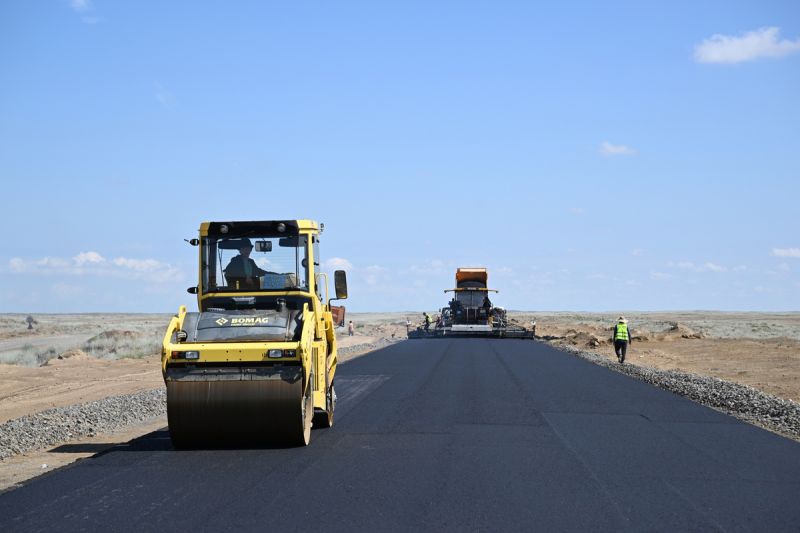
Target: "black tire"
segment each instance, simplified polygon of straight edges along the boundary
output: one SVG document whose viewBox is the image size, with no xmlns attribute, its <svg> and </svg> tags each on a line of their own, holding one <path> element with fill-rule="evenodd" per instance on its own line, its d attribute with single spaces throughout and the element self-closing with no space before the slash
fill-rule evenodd
<svg viewBox="0 0 800 533">
<path fill-rule="evenodd" d="M 298 436 L 297 443 L 298 446 L 307 446 L 310 442 L 311 430 L 314 414 L 312 388 L 312 382 L 309 380 L 308 387 L 308 392 L 302 399 L 301 419 L 302 429 Z"/>
<path fill-rule="evenodd" d="M 333 426 L 334 420 L 335 405 L 336 399 L 334 383 L 331 383 L 326 394 L 326 409 L 323 411 L 316 411 L 314 417 L 314 427 L 325 428 L 329 428 Z"/>
</svg>

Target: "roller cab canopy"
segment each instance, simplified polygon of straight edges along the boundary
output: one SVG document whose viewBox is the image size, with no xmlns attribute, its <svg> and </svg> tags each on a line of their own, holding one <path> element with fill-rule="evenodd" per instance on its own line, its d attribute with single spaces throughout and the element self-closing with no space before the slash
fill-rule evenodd
<svg viewBox="0 0 800 533">
<path fill-rule="evenodd" d="M 322 297 L 323 287 L 318 287 L 316 276 L 319 267 L 318 244 L 322 226 L 314 220 L 296 220 L 203 222 L 200 227 L 200 280 L 198 295 L 200 310 L 207 310 L 211 307 L 238 308 L 234 301 L 221 305 L 218 300 L 226 295 L 247 293 L 254 296 L 283 295 L 303 293 L 309 296 L 316 292 Z"/>
</svg>

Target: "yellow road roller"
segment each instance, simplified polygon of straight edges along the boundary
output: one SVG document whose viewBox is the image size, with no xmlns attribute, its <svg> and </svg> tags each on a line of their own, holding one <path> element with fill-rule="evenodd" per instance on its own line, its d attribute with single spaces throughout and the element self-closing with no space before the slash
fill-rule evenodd
<svg viewBox="0 0 800 533">
<path fill-rule="evenodd" d="M 337 361 L 334 315 L 342 322 L 345 308 L 332 306 L 333 301 L 347 298 L 346 272 L 334 271 L 335 298 L 329 296 L 327 274 L 322 271 L 319 250 L 320 236 L 325 226 L 309 220 L 203 222 L 198 237 L 187 242 L 199 248 L 199 283 L 187 291 L 197 295 L 199 312 L 188 312 L 184 305 L 171 320 L 164 337 L 161 363 L 166 386 L 169 432 L 174 445 L 178 448 L 224 443 L 252 443 L 303 446 L 309 444 L 312 426 L 329 427 L 333 424 L 336 398 L 334 383 Z"/>
</svg>

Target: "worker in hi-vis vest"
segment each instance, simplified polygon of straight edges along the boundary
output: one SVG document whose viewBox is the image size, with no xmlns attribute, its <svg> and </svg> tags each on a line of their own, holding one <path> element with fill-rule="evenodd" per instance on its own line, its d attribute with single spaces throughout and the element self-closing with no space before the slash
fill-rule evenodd
<svg viewBox="0 0 800 533">
<path fill-rule="evenodd" d="M 624 316 L 620 316 L 617 323 L 614 327 L 613 334 L 613 341 L 616 354 L 620 363 L 624 363 L 627 349 L 629 343 L 632 342 L 632 337 L 630 329 L 628 327 L 627 321 Z"/>
</svg>

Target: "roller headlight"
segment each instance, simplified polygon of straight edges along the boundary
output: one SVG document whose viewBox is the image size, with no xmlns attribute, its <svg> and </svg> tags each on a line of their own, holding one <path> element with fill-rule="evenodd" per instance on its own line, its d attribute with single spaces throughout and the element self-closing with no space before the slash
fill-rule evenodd
<svg viewBox="0 0 800 533">
<path fill-rule="evenodd" d="M 198 360 L 200 355 L 199 351 L 171 351 L 171 359 L 175 359 Z"/>
</svg>

